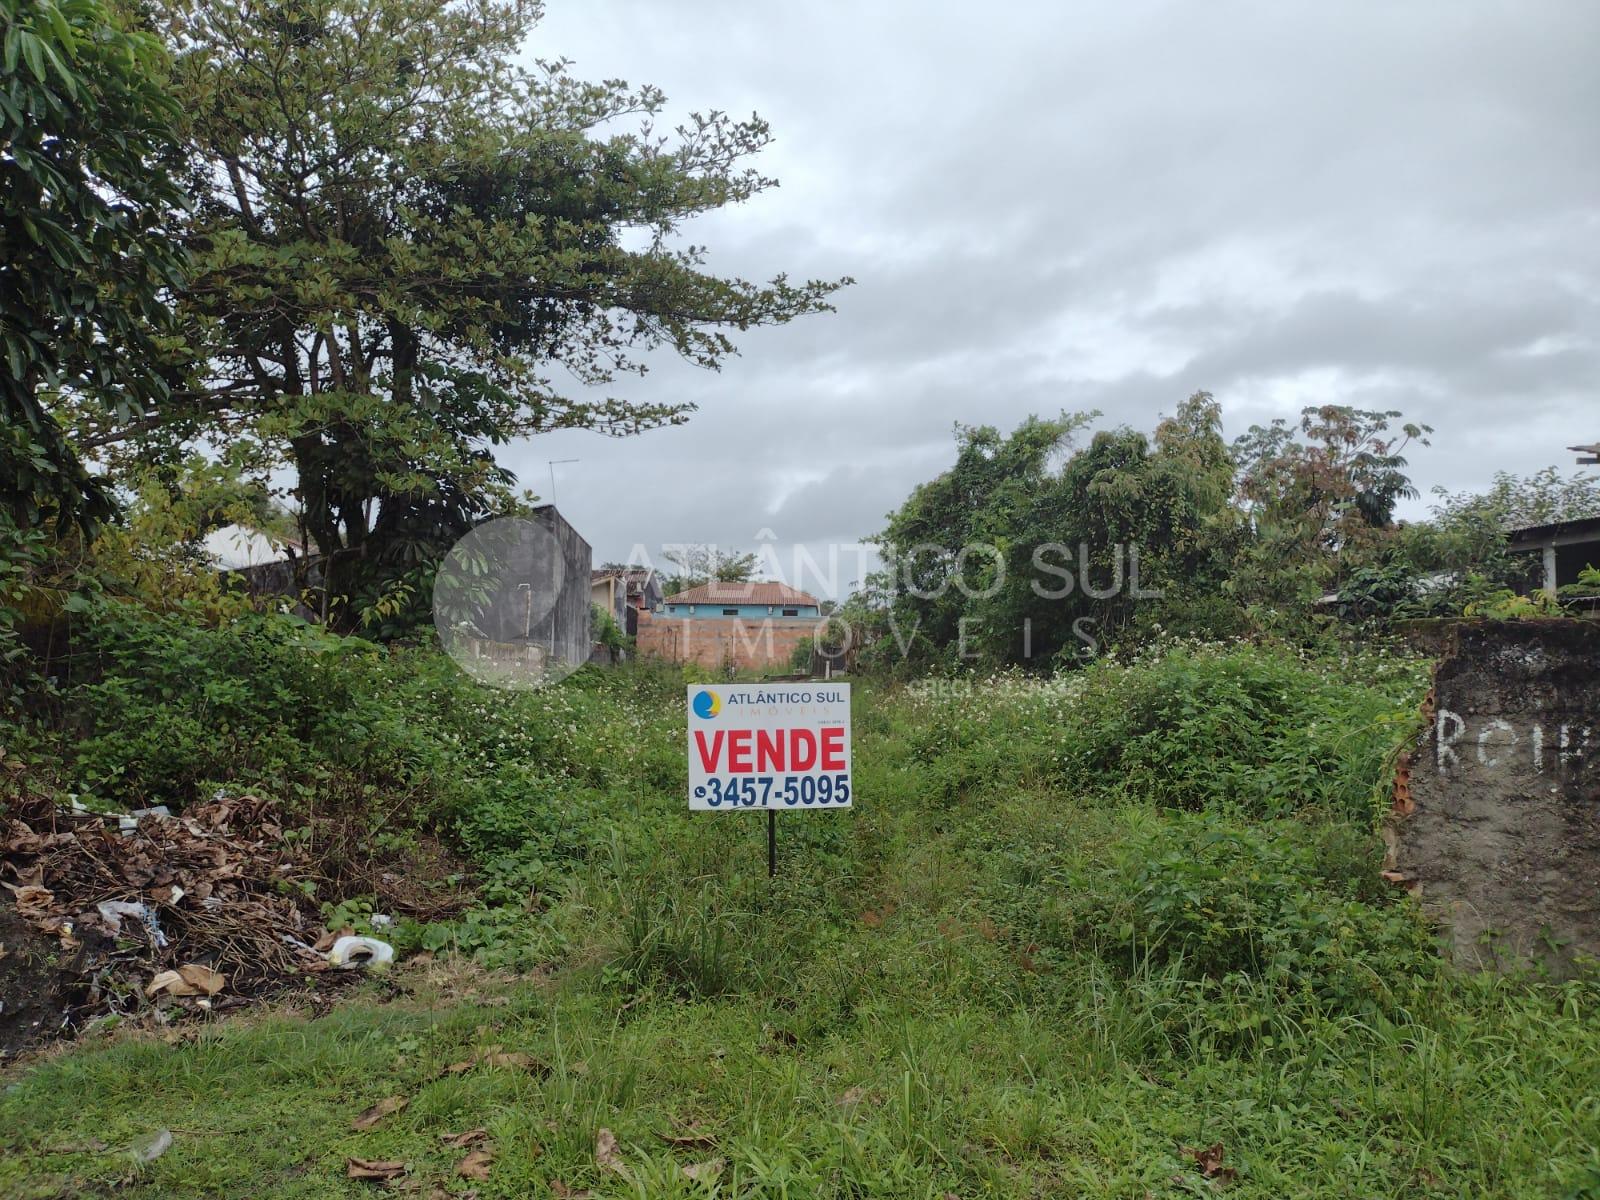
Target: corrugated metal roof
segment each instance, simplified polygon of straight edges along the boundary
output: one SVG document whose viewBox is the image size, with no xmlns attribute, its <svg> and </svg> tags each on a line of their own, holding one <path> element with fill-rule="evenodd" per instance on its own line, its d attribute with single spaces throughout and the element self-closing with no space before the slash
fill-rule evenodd
<svg viewBox="0 0 1600 1200">
<path fill-rule="evenodd" d="M 1600 532 L 1600 514 L 1560 521 L 1509 527 L 1507 531 L 1512 542 L 1537 540 L 1541 537 L 1582 532 Z"/>
<path fill-rule="evenodd" d="M 743 604 L 781 606 L 820 606 L 819 600 L 810 594 L 777 582 L 761 581 L 740 582 L 713 581 L 664 598 L 664 604 Z"/>
</svg>

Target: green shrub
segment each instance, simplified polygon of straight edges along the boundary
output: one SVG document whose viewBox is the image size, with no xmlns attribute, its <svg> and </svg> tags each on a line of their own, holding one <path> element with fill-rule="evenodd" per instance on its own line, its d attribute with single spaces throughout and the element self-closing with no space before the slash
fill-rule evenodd
<svg viewBox="0 0 1600 1200">
<path fill-rule="evenodd" d="M 1305 997 L 1338 1010 L 1388 1009 L 1437 963 L 1433 939 L 1414 904 L 1385 893 L 1378 873 L 1382 850 L 1374 837 L 1363 844 L 1347 829 L 1278 821 L 1249 828 L 1206 813 L 1173 815 L 1149 829 L 1121 841 L 1111 861 L 1071 872 L 1065 891 L 1051 906 L 1045 933 L 1071 944 L 1091 948 L 1111 965 L 1131 976 L 1155 968 L 1172 968 L 1183 978 L 1220 984 L 1239 978 L 1266 982 L 1280 995 Z"/>
<path fill-rule="evenodd" d="M 235 785 L 289 799 L 315 794 L 337 775 L 348 775 L 365 787 L 410 790 L 428 756 L 427 743 L 386 700 L 378 671 L 385 652 L 371 643 L 332 635 L 288 615 L 251 615 L 218 627 L 195 623 L 178 614 L 155 615 L 129 605 L 107 604 L 95 614 L 74 655 L 73 676 L 88 679 L 64 693 L 63 749 L 82 791 L 126 804 L 159 802 L 182 806 L 216 785 Z"/>
<path fill-rule="evenodd" d="M 1279 648 L 1244 646 L 1227 649 L 1175 649 L 1158 659 L 1128 665 L 1101 663 L 1086 670 L 1077 702 L 1058 737 L 1064 783 L 1079 789 L 1111 789 L 1144 801 L 1171 807 L 1229 810 L 1269 817 L 1312 808 L 1359 819 L 1375 820 L 1383 804 L 1396 752 L 1417 722 L 1425 682 L 1423 664 L 1374 654 L 1359 663 L 1308 661 Z"/>
</svg>

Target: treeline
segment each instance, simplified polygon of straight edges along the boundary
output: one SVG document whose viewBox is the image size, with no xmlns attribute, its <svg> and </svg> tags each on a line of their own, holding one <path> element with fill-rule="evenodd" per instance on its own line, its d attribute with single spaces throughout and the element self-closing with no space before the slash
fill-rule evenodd
<svg viewBox="0 0 1600 1200">
<path fill-rule="evenodd" d="M 1202 391 L 1188 398 L 1150 434 L 1124 427 L 1100 432 L 1076 445 L 1098 413 L 1029 418 L 1007 435 L 990 426 L 958 427 L 956 465 L 913 491 L 878 538 L 885 567 L 842 607 L 835 637 L 865 649 L 866 661 L 921 669 L 937 663 L 1059 665 L 1093 657 L 1112 644 L 1137 644 L 1161 633 L 1212 638 L 1267 634 L 1301 639 L 1338 622 L 1549 608 L 1547 599 L 1528 597 L 1537 563 L 1508 551 L 1507 531 L 1524 524 L 1600 513 L 1600 480 L 1582 474 L 1564 478 L 1554 467 L 1524 480 L 1502 474 L 1485 494 L 1435 494 L 1430 520 L 1397 521 L 1397 504 L 1419 497 L 1408 472 L 1407 450 L 1428 444 L 1429 427 L 1405 422 L 1400 413 L 1330 405 L 1306 409 L 1297 422 L 1278 420 L 1227 441 L 1218 401 Z"/>
</svg>

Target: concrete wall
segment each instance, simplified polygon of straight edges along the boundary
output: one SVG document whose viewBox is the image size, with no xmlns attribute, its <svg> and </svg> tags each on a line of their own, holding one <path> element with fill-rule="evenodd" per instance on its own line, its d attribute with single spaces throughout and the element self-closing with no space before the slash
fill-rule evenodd
<svg viewBox="0 0 1600 1200">
<path fill-rule="evenodd" d="M 591 547 L 551 505 L 536 509 L 528 520 L 541 528 L 545 536 L 513 523 L 496 528 L 504 530 L 493 545 L 495 594 L 478 615 L 476 623 L 486 640 L 509 645 L 528 643 L 544 648 L 556 661 L 580 665 L 588 660 L 591 649 Z"/>
<path fill-rule="evenodd" d="M 681 617 L 643 612 L 639 613 L 636 649 L 641 656 L 652 656 L 678 662 L 693 662 L 710 669 L 760 670 L 788 665 L 797 644 L 810 644 L 819 625 L 816 618 L 761 617 L 757 619 L 721 617 Z"/>
<path fill-rule="evenodd" d="M 553 535 L 563 560 L 561 584 L 551 617 L 547 645 L 561 662 L 582 663 L 588 660 L 591 649 L 591 603 L 590 582 L 592 563 L 592 548 L 552 505 L 534 511 L 533 519 Z"/>
<path fill-rule="evenodd" d="M 1389 832 L 1394 877 L 1415 891 L 1429 910 L 1445 924 L 1455 961 L 1466 966 L 1502 967 L 1539 958 L 1562 970 L 1578 954 L 1600 957 L 1600 622 L 1572 620 L 1458 623 L 1447 631 L 1436 668 L 1426 731 L 1403 773 Z"/>
</svg>

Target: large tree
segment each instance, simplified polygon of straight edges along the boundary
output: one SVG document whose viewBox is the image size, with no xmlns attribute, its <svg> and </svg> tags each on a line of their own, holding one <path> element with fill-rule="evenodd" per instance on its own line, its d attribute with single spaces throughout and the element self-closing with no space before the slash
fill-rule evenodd
<svg viewBox="0 0 1600 1200">
<path fill-rule="evenodd" d="M 167 316 L 163 296 L 179 269 L 170 223 L 182 199 L 168 168 L 174 152 L 174 106 L 159 85 L 164 63 L 160 44 L 146 34 L 125 31 L 112 10 L 97 0 L 0 0 L 0 351 L 0 510 L 23 526 L 50 515 L 92 525 L 113 513 L 106 487 L 87 472 L 56 417 L 61 408 L 83 404 L 110 420 L 127 419 L 168 398 L 156 339 Z"/>
<path fill-rule="evenodd" d="M 1404 416 L 1399 411 L 1371 411 L 1336 405 L 1305 408 L 1296 427 L 1279 418 L 1267 426 L 1254 426 L 1235 442 L 1234 453 L 1239 465 L 1239 492 L 1259 524 L 1292 525 L 1306 552 L 1321 550 L 1337 553 L 1349 547 L 1358 547 L 1376 531 L 1391 530 L 1397 502 L 1418 496 L 1409 479 L 1404 451 L 1413 441 L 1426 446 L 1433 428 L 1403 421 L 1396 433 L 1389 427 Z"/>
<path fill-rule="evenodd" d="M 1337 405 L 1304 408 L 1296 425 L 1277 419 L 1267 426 L 1254 426 L 1235 442 L 1239 498 L 1249 514 L 1253 537 L 1238 566 L 1234 587 L 1261 625 L 1298 621 L 1314 598 L 1384 558 L 1392 549 L 1399 531 L 1393 517 L 1399 500 L 1417 497 L 1409 477 L 1405 451 L 1412 442 L 1427 446 L 1431 427 L 1404 421 L 1399 411 L 1372 411 Z"/>
<path fill-rule="evenodd" d="M 706 271 L 703 248 L 679 242 L 684 221 L 753 196 L 774 182 L 745 164 L 771 137 L 765 122 L 699 114 L 666 136 L 652 125 L 664 99 L 654 88 L 576 81 L 563 61 L 520 62 L 540 6 L 503 0 L 163 0 L 198 206 L 188 242 L 196 264 L 183 303 L 194 367 L 187 388 L 130 422 L 112 421 L 88 440 L 153 455 L 197 438 L 227 443 L 265 478 L 287 464 L 307 531 L 328 559 L 336 591 L 351 594 L 422 562 L 475 519 L 507 504 L 512 478 L 493 458 L 496 444 L 560 428 L 585 427 L 622 435 L 685 419 L 690 404 L 633 403 L 606 390 L 620 376 L 643 371 L 643 352 L 665 346 L 710 369 L 735 351 L 729 333 L 825 309 L 835 282 L 756 284 Z"/>
<path fill-rule="evenodd" d="M 1067 661 L 1121 636 L 1138 620 L 1204 633 L 1231 632 L 1240 619 L 1227 587 L 1243 533 L 1242 516 L 1232 502 L 1234 462 L 1222 433 L 1220 408 L 1209 392 L 1191 395 L 1149 435 L 1126 427 L 1098 432 L 1082 450 L 1071 450 L 1072 438 L 1095 414 L 1028 419 L 1007 437 L 990 427 L 958 429 L 958 460 L 950 470 L 916 489 L 879 537 L 887 570 L 874 584 L 885 589 L 894 625 L 889 631 L 912 657 L 956 647 L 964 656 L 998 662 Z"/>
</svg>

